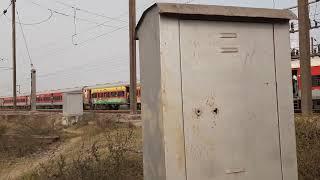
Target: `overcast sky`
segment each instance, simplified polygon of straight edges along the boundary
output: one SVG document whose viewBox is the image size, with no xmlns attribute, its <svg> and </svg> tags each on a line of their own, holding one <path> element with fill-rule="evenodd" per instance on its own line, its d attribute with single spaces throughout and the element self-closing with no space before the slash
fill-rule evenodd
<svg viewBox="0 0 320 180">
<path fill-rule="evenodd" d="M 128 0 L 17 0 L 17 10 L 19 15 L 29 48 L 32 61 L 37 70 L 38 76 L 37 81 L 38 91 L 49 90 L 87 85 L 91 85 L 119 81 L 128 81 L 129 77 L 128 40 L 128 29 L 127 25 L 128 17 Z M 30 63 L 19 24 L 17 24 L 17 82 L 21 87 L 21 93 L 29 93 L 30 89 Z M 12 67 L 11 36 L 11 26 L 10 22 L 11 14 L 11 7 L 6 15 L 0 17 L 0 59 L 4 58 L 6 60 L 0 62 L 0 67 Z M 272 0 L 195 0 L 191 3 L 256 7 L 273 8 L 274 4 Z M 0 69 L 0 96 L 10 95 L 12 90 L 12 72 L 9 70 Z M 155 2 L 151 0 L 137 0 L 138 20 L 143 10 Z M 296 0 L 275 0 L 275 8 L 284 8 L 296 5 Z M 6 9 L 10 3 L 10 0 L 0 0 L 0 9 Z M 157 2 L 175 2 L 184 3 L 188 0 L 160 0 Z M 74 9 L 66 4 L 78 7 L 80 9 L 76 11 L 76 26 L 74 23 Z M 78 35 L 74 38 L 74 42 L 80 45 L 73 45 L 72 38 L 76 31 Z M 108 22 L 103 25 L 100 24 L 104 22 Z M 296 41 L 295 36 L 292 41 Z"/>
</svg>

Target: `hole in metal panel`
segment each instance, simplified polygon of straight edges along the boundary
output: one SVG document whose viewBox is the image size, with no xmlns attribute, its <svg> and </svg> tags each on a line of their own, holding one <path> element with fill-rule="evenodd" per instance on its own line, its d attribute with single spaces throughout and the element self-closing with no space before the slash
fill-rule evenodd
<svg viewBox="0 0 320 180">
<path fill-rule="evenodd" d="M 218 108 L 215 108 L 213 111 L 214 114 L 218 114 L 219 111 Z"/>
<path fill-rule="evenodd" d="M 199 117 L 200 117 L 202 113 L 203 112 L 199 109 L 196 109 L 195 112 L 198 118 Z"/>
</svg>

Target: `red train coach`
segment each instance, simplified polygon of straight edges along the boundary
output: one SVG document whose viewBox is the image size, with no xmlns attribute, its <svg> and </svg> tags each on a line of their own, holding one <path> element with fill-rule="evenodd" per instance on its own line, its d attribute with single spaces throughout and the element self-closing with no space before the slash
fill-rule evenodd
<svg viewBox="0 0 320 180">
<path fill-rule="evenodd" d="M 40 109 L 62 109 L 63 103 L 63 93 L 61 92 L 50 92 L 46 93 L 38 94 L 36 100 L 37 108 Z"/>
<path fill-rule="evenodd" d="M 17 107 L 20 109 L 28 109 L 28 108 L 30 104 L 30 100 L 29 96 L 18 96 L 17 99 Z M 9 98 L 1 98 L 0 100 L 0 104 L 2 108 L 12 108 L 13 106 L 13 98 L 11 97 L 7 97 Z"/>
<path fill-rule="evenodd" d="M 124 109 L 129 108 L 129 85 L 126 83 L 117 83 L 113 84 L 98 85 L 90 87 L 80 87 L 68 89 L 38 93 L 37 92 L 36 99 L 36 103 L 37 109 L 63 109 L 63 93 L 67 92 L 78 91 L 83 91 L 83 101 L 84 109 L 96 109 L 99 101 L 94 101 L 95 95 L 92 91 L 93 89 L 102 88 L 116 88 L 120 86 L 124 88 L 123 92 L 117 92 L 115 97 L 111 96 L 115 92 L 111 92 L 108 97 L 108 93 L 102 93 L 107 97 L 98 97 L 106 101 L 110 100 L 109 104 L 113 105 L 120 108 Z M 21 96 L 17 97 L 17 108 L 22 109 L 30 109 L 30 96 L 28 95 L 26 96 Z M 8 109 L 13 108 L 13 97 L 6 97 L 4 98 L 0 98 L 0 108 L 4 109 Z M 138 82 L 137 93 L 137 97 L 138 109 L 141 109 L 141 87 Z M 116 104 L 112 104 L 111 98 L 113 101 L 116 97 L 118 101 L 118 99 L 121 97 L 123 101 L 122 103 L 116 102 Z M 119 96 L 119 93 L 122 93 L 122 96 Z"/>
<path fill-rule="evenodd" d="M 315 57 L 311 59 L 311 64 L 312 84 L 312 93 L 313 105 L 313 109 L 319 111 L 320 109 L 320 59 L 319 57 Z M 292 73 L 293 93 L 294 99 L 295 101 L 294 106 L 295 110 L 299 112 L 301 109 L 301 76 L 300 63 L 297 59 L 296 61 L 292 61 L 291 65 L 292 67 Z"/>
</svg>

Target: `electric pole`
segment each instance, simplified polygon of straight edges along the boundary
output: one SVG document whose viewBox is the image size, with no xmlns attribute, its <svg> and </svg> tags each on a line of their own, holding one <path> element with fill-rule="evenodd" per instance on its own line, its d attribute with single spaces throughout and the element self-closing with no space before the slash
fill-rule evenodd
<svg viewBox="0 0 320 180">
<path fill-rule="evenodd" d="M 17 103 L 17 99 L 16 82 L 16 29 L 15 25 L 16 19 L 16 12 L 15 1 L 17 0 L 12 0 L 12 49 L 13 67 L 13 105 L 14 109 L 16 109 Z"/>
<path fill-rule="evenodd" d="M 309 4 L 308 0 L 298 0 L 298 6 L 299 28 L 299 42 L 300 58 L 301 80 L 301 106 L 302 114 L 304 115 L 308 115 L 312 114 L 313 103 L 312 102 L 312 80 L 311 76 L 310 47 L 310 29 L 309 8 Z"/>
<path fill-rule="evenodd" d="M 135 36 L 136 16 L 136 1 L 134 0 L 129 0 L 129 44 L 130 64 L 130 93 L 129 91 L 130 99 L 130 109 L 131 114 L 136 114 L 137 112 L 137 98 L 136 94 L 137 88 L 136 69 L 136 45 Z"/>
<path fill-rule="evenodd" d="M 36 71 L 33 67 L 31 70 L 31 97 L 30 99 L 31 111 L 36 111 Z"/>
</svg>

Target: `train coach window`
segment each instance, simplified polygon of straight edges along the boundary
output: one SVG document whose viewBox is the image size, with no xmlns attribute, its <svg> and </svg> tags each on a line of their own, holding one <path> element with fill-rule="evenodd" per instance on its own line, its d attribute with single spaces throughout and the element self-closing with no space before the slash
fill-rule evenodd
<svg viewBox="0 0 320 180">
<path fill-rule="evenodd" d="M 118 96 L 121 97 L 125 96 L 124 95 L 124 92 L 122 91 L 120 92 L 118 92 Z"/>
<path fill-rule="evenodd" d="M 57 101 L 61 100 L 61 96 L 56 96 L 52 98 L 54 99 L 53 100 Z"/>
<path fill-rule="evenodd" d="M 117 92 L 111 92 L 111 97 L 117 97 Z"/>
<path fill-rule="evenodd" d="M 315 87 L 320 86 L 320 75 L 315 75 L 317 76 L 312 76 L 312 86 Z"/>
</svg>

